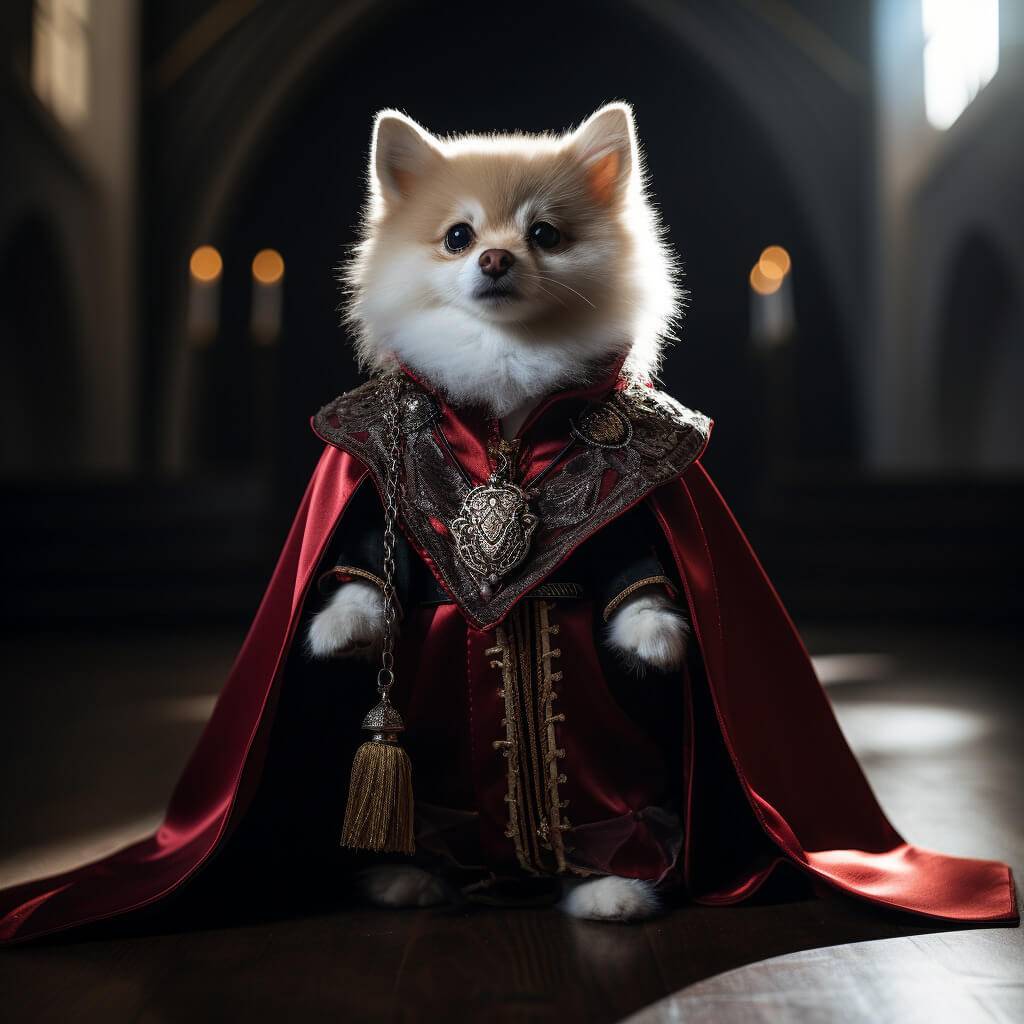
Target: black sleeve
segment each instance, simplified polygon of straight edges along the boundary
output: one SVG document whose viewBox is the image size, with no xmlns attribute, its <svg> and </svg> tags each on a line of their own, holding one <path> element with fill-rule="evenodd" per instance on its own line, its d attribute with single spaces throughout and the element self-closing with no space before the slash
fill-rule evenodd
<svg viewBox="0 0 1024 1024">
<path fill-rule="evenodd" d="M 343 583 L 359 579 L 383 587 L 384 512 L 379 497 L 371 482 L 366 481 L 356 492 L 344 514 L 333 539 L 329 557 L 319 578 L 319 591 L 326 596 L 331 594 Z M 412 553 L 401 531 L 396 528 L 394 585 L 399 611 L 407 604 L 410 582 Z"/>
<path fill-rule="evenodd" d="M 642 503 L 599 531 L 583 548 L 589 587 L 604 621 L 608 620 L 617 608 L 634 593 L 646 587 L 655 586 L 674 599 L 678 592 L 677 584 L 664 567 L 657 549 L 658 530 L 650 511 Z"/>
</svg>

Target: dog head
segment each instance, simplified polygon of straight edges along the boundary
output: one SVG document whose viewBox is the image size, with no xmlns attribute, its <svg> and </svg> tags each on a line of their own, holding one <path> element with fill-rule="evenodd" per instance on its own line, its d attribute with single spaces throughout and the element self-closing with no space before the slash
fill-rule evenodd
<svg viewBox="0 0 1024 1024">
<path fill-rule="evenodd" d="M 343 273 L 348 293 L 347 317 L 356 330 L 359 360 L 374 369 L 397 359 L 424 376 L 455 401 L 487 404 L 497 415 L 567 384 L 582 382 L 617 357 L 626 357 L 635 373 L 648 374 L 655 369 L 662 341 L 676 313 L 674 263 L 645 190 L 643 166 L 631 109 L 621 102 L 604 106 L 576 129 L 562 135 L 492 134 L 437 138 L 399 111 L 383 110 L 375 120 L 362 238 Z"/>
</svg>

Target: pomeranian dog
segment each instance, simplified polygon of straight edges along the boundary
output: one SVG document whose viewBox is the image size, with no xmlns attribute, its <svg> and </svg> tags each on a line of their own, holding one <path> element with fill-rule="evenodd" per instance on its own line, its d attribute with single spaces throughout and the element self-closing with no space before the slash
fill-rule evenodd
<svg viewBox="0 0 1024 1024">
<path fill-rule="evenodd" d="M 664 230 L 646 192 L 645 173 L 630 106 L 619 101 L 602 107 L 577 128 L 564 134 L 492 134 L 437 138 L 402 113 L 384 109 L 375 120 L 362 238 L 344 272 L 347 323 L 355 332 L 360 365 L 374 371 L 400 361 L 455 404 L 484 405 L 499 420 L 506 438 L 514 436 L 535 405 L 554 391 L 584 384 L 616 357 L 625 358 L 625 372 L 646 380 L 656 371 L 662 346 L 676 318 L 679 299 L 675 261 L 664 240 Z M 617 610 L 608 626 L 607 643 L 635 663 L 664 669 L 682 664 L 689 624 L 666 595 L 640 592 Z M 308 641 L 314 656 L 372 653 L 381 633 L 382 605 L 378 587 L 355 580 L 342 586 L 311 622 Z M 658 903 L 649 882 L 613 877 L 567 882 L 562 908 L 576 917 L 633 920 L 654 914 Z M 385 906 L 427 906 L 445 898 L 438 881 L 418 868 L 389 866 L 366 875 L 366 895 Z"/>
</svg>

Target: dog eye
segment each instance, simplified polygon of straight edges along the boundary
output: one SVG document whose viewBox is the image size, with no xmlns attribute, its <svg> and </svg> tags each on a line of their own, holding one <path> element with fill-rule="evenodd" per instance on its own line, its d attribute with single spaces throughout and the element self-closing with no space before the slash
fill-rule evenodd
<svg viewBox="0 0 1024 1024">
<path fill-rule="evenodd" d="M 543 249 L 550 249 L 556 246 L 561 239 L 560 232 L 550 223 L 541 221 L 533 224 L 529 229 L 528 238 L 533 244 Z"/>
<path fill-rule="evenodd" d="M 446 234 L 444 241 L 445 246 L 448 251 L 454 253 L 462 251 L 468 247 L 473 240 L 473 231 L 470 225 L 463 223 L 459 223 L 450 228 Z"/>
</svg>

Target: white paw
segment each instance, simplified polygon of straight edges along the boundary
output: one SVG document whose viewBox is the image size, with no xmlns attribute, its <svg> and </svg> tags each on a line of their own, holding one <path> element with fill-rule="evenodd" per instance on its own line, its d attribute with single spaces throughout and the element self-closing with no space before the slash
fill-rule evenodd
<svg viewBox="0 0 1024 1024">
<path fill-rule="evenodd" d="M 664 670 L 682 666 L 691 629 L 678 608 L 666 595 L 655 592 L 641 592 L 624 602 L 612 615 L 607 632 L 608 643 L 632 664 Z"/>
<path fill-rule="evenodd" d="M 447 897 L 439 879 L 426 871 L 412 865 L 383 865 L 362 871 L 357 877 L 360 892 L 374 905 L 385 908 L 422 908 L 434 906 L 447 902 Z"/>
<path fill-rule="evenodd" d="M 590 920 L 627 922 L 647 919 L 656 915 L 661 908 L 651 883 L 643 880 L 609 876 L 579 883 L 567 883 L 567 890 L 558 908 L 573 917 Z"/>
<path fill-rule="evenodd" d="M 326 658 L 338 655 L 374 656 L 382 636 L 383 602 L 380 590 L 375 584 L 358 580 L 343 584 L 330 598 L 325 607 L 314 616 L 308 628 L 307 645 L 309 653 L 315 658 Z"/>
</svg>

